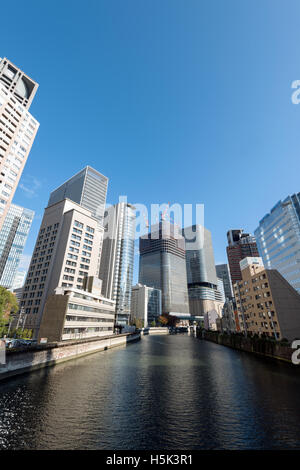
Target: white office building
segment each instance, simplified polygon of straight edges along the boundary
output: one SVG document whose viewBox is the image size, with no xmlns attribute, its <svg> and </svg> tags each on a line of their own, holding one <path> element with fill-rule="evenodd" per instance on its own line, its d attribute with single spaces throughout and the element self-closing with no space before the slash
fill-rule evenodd
<svg viewBox="0 0 300 470">
<path fill-rule="evenodd" d="M 136 318 L 142 320 L 144 328 L 145 327 L 151 326 L 152 322 L 156 323 L 158 318 L 162 313 L 162 295 L 161 290 L 141 284 L 138 284 L 132 287 L 131 310 L 131 318 L 133 322 Z"/>
</svg>

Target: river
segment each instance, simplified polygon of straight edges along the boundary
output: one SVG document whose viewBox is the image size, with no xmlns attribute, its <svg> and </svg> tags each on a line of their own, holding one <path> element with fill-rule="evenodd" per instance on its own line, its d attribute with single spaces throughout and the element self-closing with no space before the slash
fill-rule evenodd
<svg viewBox="0 0 300 470">
<path fill-rule="evenodd" d="M 177 449 L 289 449 L 300 448 L 300 368 L 260 358 L 186 335 L 144 336 L 141 341 L 131 344 L 126 347 L 106 351 L 14 378 L 0 384 L 0 449 L 104 449 L 108 450 Z"/>
</svg>

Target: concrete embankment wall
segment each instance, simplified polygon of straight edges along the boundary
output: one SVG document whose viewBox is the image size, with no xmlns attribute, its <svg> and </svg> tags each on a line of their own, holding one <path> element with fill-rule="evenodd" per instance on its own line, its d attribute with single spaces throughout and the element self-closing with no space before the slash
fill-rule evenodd
<svg viewBox="0 0 300 470">
<path fill-rule="evenodd" d="M 162 334 L 169 334 L 169 329 L 166 327 L 151 327 L 149 328 L 143 328 L 141 331 L 142 334 L 145 335 Z"/>
<path fill-rule="evenodd" d="M 274 341 L 267 341 L 261 338 L 255 338 L 245 337 L 241 335 L 219 333 L 214 331 L 201 331 L 198 332 L 198 336 L 206 340 L 214 342 L 218 344 L 239 350 L 274 359 L 292 363 L 291 359 L 292 355 L 295 350 L 286 345 Z"/>
<path fill-rule="evenodd" d="M 130 334 L 113 335 L 100 338 L 95 338 L 76 341 L 71 341 L 41 345 L 33 347 L 20 351 L 14 350 L 12 351 L 8 350 L 6 354 L 6 364 L 0 367 L 0 381 L 10 377 L 57 364 L 62 362 L 112 348 L 124 345 L 130 342 L 136 341 L 140 339 L 140 333 L 128 333 Z"/>
</svg>

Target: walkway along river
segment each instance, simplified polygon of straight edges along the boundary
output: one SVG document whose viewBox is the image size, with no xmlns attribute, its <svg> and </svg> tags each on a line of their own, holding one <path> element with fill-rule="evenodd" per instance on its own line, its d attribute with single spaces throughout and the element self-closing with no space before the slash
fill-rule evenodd
<svg viewBox="0 0 300 470">
<path fill-rule="evenodd" d="M 170 335 L 166 336 L 146 336 L 140 341 L 124 347 L 99 353 L 11 379 L 7 382 L 0 383 L 0 449 L 86 449 L 131 450 L 150 449 L 253 449 L 300 448 L 300 424 L 299 420 L 300 400 L 300 368 L 250 355 L 186 335 Z"/>
</svg>

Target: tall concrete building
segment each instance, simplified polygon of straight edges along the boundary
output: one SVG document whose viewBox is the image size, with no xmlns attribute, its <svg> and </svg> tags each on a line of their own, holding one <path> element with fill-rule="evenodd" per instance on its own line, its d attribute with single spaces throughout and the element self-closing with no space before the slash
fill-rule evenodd
<svg viewBox="0 0 300 470">
<path fill-rule="evenodd" d="M 206 314 L 211 311 L 216 311 L 217 315 L 221 318 L 222 308 L 225 301 L 224 289 L 222 280 L 217 278 L 212 241 L 211 232 L 201 225 L 195 225 L 190 227 L 184 228 L 182 232 L 184 236 L 186 244 L 186 265 L 189 302 L 190 311 L 192 315 L 200 316 Z"/>
<path fill-rule="evenodd" d="M 89 276 L 98 276 L 100 261 L 100 248 L 102 241 L 102 233 L 99 229 L 99 220 L 93 216 L 91 211 L 68 199 L 64 199 L 47 207 L 45 210 L 22 294 L 21 309 L 26 316 L 25 327 L 34 330 L 35 337 L 37 337 L 43 314 L 45 304 L 49 296 L 54 294 L 56 287 L 74 288 L 80 291 L 84 288 L 84 279 Z"/>
<path fill-rule="evenodd" d="M 9 288 L 14 288 L 14 282 L 28 235 L 34 215 L 33 211 L 11 203 L 0 232 L 0 285 Z"/>
<path fill-rule="evenodd" d="M 134 206 L 125 202 L 121 202 L 108 208 L 105 213 L 104 222 L 104 236 L 99 275 L 103 282 L 102 287 L 102 294 L 116 302 L 116 322 L 120 325 L 124 326 L 128 325 L 131 309 L 131 293 L 133 276 L 134 260 L 135 225 L 136 219 L 135 210 Z"/>
<path fill-rule="evenodd" d="M 6 58 L 0 59 L 0 231 L 10 207 L 13 198 L 39 126 L 38 122 L 28 111 L 39 85 L 26 75 L 22 71 Z"/>
<path fill-rule="evenodd" d="M 259 255 L 255 237 L 248 233 L 243 233 L 243 229 L 234 229 L 227 232 L 228 245 L 226 249 L 230 273 L 232 284 L 233 284 L 237 281 L 241 280 L 242 276 L 240 265 L 240 261 L 246 257 L 258 257 Z"/>
<path fill-rule="evenodd" d="M 261 335 L 262 334 L 272 337 L 277 340 L 286 338 L 291 341 L 300 337 L 300 296 L 298 293 L 277 270 L 270 270 L 265 268 L 260 257 L 248 257 L 240 262 L 242 276 L 242 280 L 234 284 L 234 290 L 240 322 L 241 328 L 244 333 Z"/>
<path fill-rule="evenodd" d="M 90 211 L 95 218 L 99 220 L 101 227 L 103 224 L 103 219 L 106 201 L 108 178 L 106 177 L 96 170 L 89 166 L 86 167 L 69 179 L 55 190 L 51 192 L 50 197 L 48 202 L 48 206 L 52 205 L 66 198 L 75 202 Z"/>
<path fill-rule="evenodd" d="M 284 201 L 280 201 L 271 209 L 270 213 L 266 214 L 260 221 L 255 233 L 259 253 L 263 260 L 264 264 L 267 269 L 277 269 L 287 281 L 300 293 L 300 192 L 287 197 Z"/>
<path fill-rule="evenodd" d="M 141 319 L 145 328 L 149 326 L 152 322 L 156 323 L 158 318 L 162 313 L 162 301 L 161 290 L 151 287 L 146 286 L 141 284 L 138 284 L 132 287 L 131 312 L 131 319 Z"/>
<path fill-rule="evenodd" d="M 223 280 L 225 298 L 230 299 L 234 298 L 233 297 L 233 293 L 231 280 L 228 265 L 226 264 L 218 264 L 220 265 L 216 265 L 216 273 L 218 277 L 219 278 Z"/>
<path fill-rule="evenodd" d="M 162 313 L 174 315 L 182 318 L 190 316 L 189 309 L 187 285 L 185 241 L 178 227 L 164 220 L 152 226 L 150 232 L 140 238 L 140 255 L 139 278 L 139 283 L 162 290 Z"/>
</svg>

